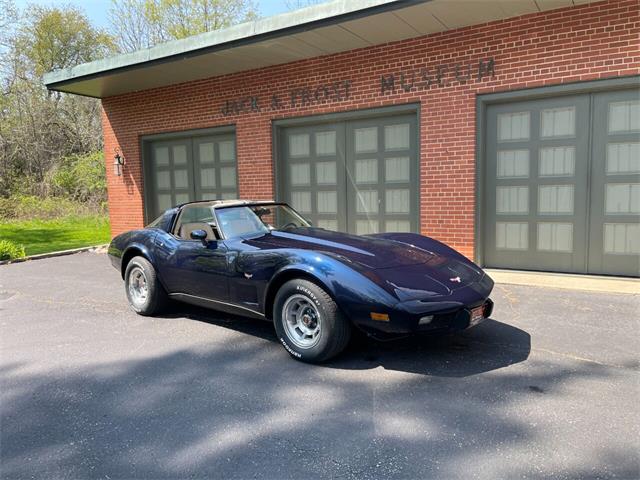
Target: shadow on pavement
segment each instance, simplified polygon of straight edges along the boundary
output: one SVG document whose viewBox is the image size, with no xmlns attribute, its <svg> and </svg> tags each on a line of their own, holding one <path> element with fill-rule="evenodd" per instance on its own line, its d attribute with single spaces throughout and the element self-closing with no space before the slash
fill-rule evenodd
<svg viewBox="0 0 640 480">
<path fill-rule="evenodd" d="M 380 342 L 370 338 L 365 338 L 363 334 L 356 334 L 347 348 L 341 355 L 322 366 L 338 369 L 367 370 L 381 366 L 386 369 L 439 377 L 465 377 L 494 370 L 524 361 L 528 358 L 531 347 L 530 334 L 520 329 L 489 318 L 481 324 L 464 332 L 452 335 L 419 335 L 386 342 Z M 223 314 L 202 308 L 185 305 L 176 305 L 165 318 L 187 318 L 219 326 L 278 343 L 274 330 L 270 322 Z"/>
<path fill-rule="evenodd" d="M 610 466 L 606 457 L 576 471 L 532 472 L 528 463 L 496 462 L 495 449 L 522 449 L 544 438 L 545 432 L 517 414 L 519 403 L 557 397 L 567 387 L 586 378 L 603 380 L 611 374 L 606 368 L 587 364 L 568 367 L 552 363 L 540 363 L 525 376 L 516 370 L 483 376 L 481 380 L 428 377 L 430 372 L 450 374 L 447 364 L 462 376 L 497 367 L 515 359 L 496 361 L 474 341 L 460 351 L 456 342 L 435 347 L 434 351 L 413 351 L 410 343 L 384 347 L 374 362 L 361 358 L 366 350 L 356 349 L 329 366 L 312 366 L 291 360 L 281 349 L 252 337 L 230 345 L 218 343 L 203 349 L 187 349 L 141 359 L 97 364 L 77 370 L 38 373 L 14 371 L 0 372 L 2 404 L 1 452 L 2 478 L 340 478 L 465 478 L 482 457 L 507 478 L 559 475 L 563 478 L 581 478 L 585 470 L 615 474 L 636 473 L 633 452 L 622 462 Z M 417 371 L 425 375 L 385 375 L 345 370 L 367 368 L 373 363 L 398 370 Z M 474 368 L 470 365 L 472 358 L 487 358 L 484 367 Z M 505 328 L 494 322 L 486 330 Z M 267 331 L 257 326 L 257 336 Z"/>
</svg>

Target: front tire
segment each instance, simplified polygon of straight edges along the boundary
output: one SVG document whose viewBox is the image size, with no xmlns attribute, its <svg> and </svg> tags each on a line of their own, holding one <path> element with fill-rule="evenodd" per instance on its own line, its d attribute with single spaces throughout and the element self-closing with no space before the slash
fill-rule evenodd
<svg viewBox="0 0 640 480">
<path fill-rule="evenodd" d="M 157 275 L 153 266 L 147 259 L 141 256 L 136 256 L 131 259 L 126 268 L 125 273 L 125 290 L 130 306 L 136 313 L 146 316 L 150 316 L 158 313 L 166 306 L 168 299 L 166 292 L 158 280 Z"/>
<path fill-rule="evenodd" d="M 348 344 L 351 332 L 351 325 L 329 294 L 315 283 L 301 279 L 295 279 L 287 282 L 279 289 L 275 298 L 273 314 L 275 329 L 280 341 L 291 356 L 304 362 L 315 363 L 326 361 L 340 353 Z"/>
</svg>

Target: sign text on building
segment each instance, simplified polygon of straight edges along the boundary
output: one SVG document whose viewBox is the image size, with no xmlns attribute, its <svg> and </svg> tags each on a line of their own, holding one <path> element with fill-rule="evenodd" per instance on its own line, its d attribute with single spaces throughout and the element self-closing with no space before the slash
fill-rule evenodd
<svg viewBox="0 0 640 480">
<path fill-rule="evenodd" d="M 449 64 L 441 64 L 431 68 L 425 67 L 418 69 L 403 71 L 397 74 L 380 75 L 381 94 L 389 93 L 394 93 L 398 90 L 408 92 L 417 90 L 430 88 L 432 86 L 442 87 L 450 85 L 454 82 L 462 84 L 472 80 L 480 80 L 488 76 L 495 77 L 495 60 L 491 58 L 479 60 L 477 63 L 473 62 Z"/>
<path fill-rule="evenodd" d="M 405 92 L 427 89 L 433 86 L 438 87 L 444 87 L 455 83 L 462 84 L 474 80 L 479 81 L 486 77 L 495 77 L 495 62 L 492 57 L 474 62 L 447 64 L 441 64 L 434 67 L 426 67 L 389 74 L 381 74 L 380 79 L 380 92 L 383 96 L 388 93 Z M 350 80 L 341 80 L 320 85 L 300 87 L 292 89 L 285 95 L 275 93 L 264 96 L 257 96 L 253 95 L 227 100 L 223 103 L 220 112 L 225 116 L 264 111 L 276 111 L 286 108 L 301 108 L 322 103 L 341 102 L 350 98 L 352 84 Z"/>
<path fill-rule="evenodd" d="M 255 96 L 248 96 L 231 100 L 226 100 L 222 107 L 221 112 L 224 116 L 235 115 L 243 113 L 256 112 L 260 112 L 266 110 L 276 111 L 287 107 L 291 108 L 304 107 L 324 102 L 339 102 L 350 98 L 351 90 L 351 80 L 343 80 L 315 86 L 308 86 L 291 89 L 287 95 L 273 94 L 266 98 Z"/>
</svg>

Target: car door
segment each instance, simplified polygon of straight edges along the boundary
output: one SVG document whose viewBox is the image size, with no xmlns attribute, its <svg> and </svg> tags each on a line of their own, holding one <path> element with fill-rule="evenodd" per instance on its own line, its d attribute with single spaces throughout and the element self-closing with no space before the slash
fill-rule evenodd
<svg viewBox="0 0 640 480">
<path fill-rule="evenodd" d="M 161 258 L 161 276 L 170 293 L 178 293 L 221 302 L 228 302 L 228 249 L 224 242 L 218 236 L 211 207 L 200 204 L 186 205 L 180 213 L 173 232 L 169 235 L 156 237 L 156 250 Z M 190 232 L 199 229 L 207 231 L 208 235 L 205 241 L 190 239 Z"/>
<path fill-rule="evenodd" d="M 230 273 L 229 274 L 229 294 L 230 302 L 241 307 L 263 313 L 263 301 L 265 292 L 270 280 L 280 264 L 283 256 L 261 245 L 259 241 L 261 237 L 244 239 L 240 238 L 228 240 Z"/>
</svg>

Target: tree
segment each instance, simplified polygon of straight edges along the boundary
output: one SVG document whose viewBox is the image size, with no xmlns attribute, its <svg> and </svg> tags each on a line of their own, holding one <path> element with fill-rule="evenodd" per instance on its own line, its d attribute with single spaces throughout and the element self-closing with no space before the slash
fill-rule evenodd
<svg viewBox="0 0 640 480">
<path fill-rule="evenodd" d="M 113 28 L 118 31 L 117 42 L 120 51 L 126 52 L 130 52 L 150 47 L 157 43 L 152 37 L 152 29 L 146 14 L 146 0 L 112 0 L 111 6 L 109 12 L 109 21 Z"/>
<path fill-rule="evenodd" d="M 32 6 L 26 23 L 21 29 L 19 37 L 22 44 L 22 50 L 37 77 L 41 77 L 46 72 L 73 66 L 106 56 L 115 50 L 115 43 L 112 38 L 104 32 L 93 27 L 85 15 L 75 7 L 67 7 L 63 9 L 46 7 Z"/>
<path fill-rule="evenodd" d="M 257 18 L 254 0 L 112 0 L 109 16 L 113 28 L 120 32 L 117 41 L 121 51 L 128 52 L 150 47 L 156 44 L 193 35 L 223 28 L 245 21 Z"/>
<path fill-rule="evenodd" d="M 47 180 L 63 157 L 73 154 L 82 154 L 101 149 L 100 109 L 98 101 L 92 99 L 50 92 L 42 85 L 42 75 L 48 71 L 71 66 L 96 59 L 115 51 L 115 43 L 106 33 L 91 26 L 85 15 L 77 8 L 30 7 L 28 14 L 16 15 L 15 30 L 6 38 L 7 46 L 2 55 L 2 96 L 0 100 L 0 195 L 8 195 L 17 191 L 40 195 L 47 194 Z M 9 7 L 14 5 L 4 0 Z"/>
</svg>

